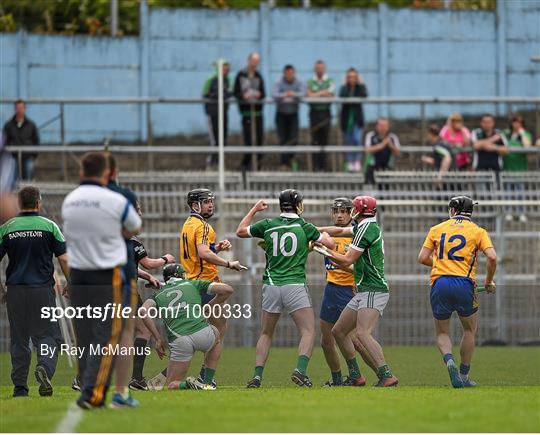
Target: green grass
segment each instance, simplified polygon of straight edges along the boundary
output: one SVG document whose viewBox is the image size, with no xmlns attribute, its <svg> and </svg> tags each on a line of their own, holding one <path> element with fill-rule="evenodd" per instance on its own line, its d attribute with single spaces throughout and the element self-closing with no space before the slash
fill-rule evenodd
<svg viewBox="0 0 540 435">
<path fill-rule="evenodd" d="M 188 391 L 136 392 L 136 397 L 142 402 L 138 410 L 107 410 L 85 413 L 76 430 L 82 432 L 339 432 L 425 432 L 536 432 L 540 431 L 540 348 L 499 347 L 478 348 L 471 373 L 481 386 L 475 389 L 455 390 L 450 387 L 445 369 L 435 348 L 427 347 L 388 347 L 385 352 L 388 360 L 401 385 L 396 389 L 378 389 L 370 388 L 300 389 L 292 385 L 289 377 L 296 360 L 295 349 L 273 348 L 264 375 L 264 388 L 249 391 L 243 387 L 252 373 L 254 349 L 225 349 L 217 374 L 220 387 L 216 392 Z M 54 380 L 56 386 L 53 398 L 39 398 L 33 378 L 29 399 L 12 399 L 9 378 L 9 356 L 4 354 L 0 356 L 0 432 L 46 432 L 54 430 L 77 395 L 69 387 L 73 372 L 63 359 Z M 321 350 L 316 349 L 308 371 L 316 386 L 322 384 L 329 376 Z M 145 373 L 153 374 L 161 368 L 162 362 L 151 356 Z M 370 384 L 376 378 L 362 366 Z M 193 372 L 199 371 L 200 357 L 192 365 Z"/>
</svg>

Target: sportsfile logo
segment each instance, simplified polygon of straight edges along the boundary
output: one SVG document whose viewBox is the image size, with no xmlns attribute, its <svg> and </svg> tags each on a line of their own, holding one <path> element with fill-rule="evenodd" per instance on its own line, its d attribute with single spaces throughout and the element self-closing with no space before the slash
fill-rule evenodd
<svg viewBox="0 0 540 435">
<path fill-rule="evenodd" d="M 201 318 L 206 319 L 219 317 L 227 319 L 251 318 L 252 314 L 251 304 L 236 304 L 232 305 L 226 304 L 204 305 L 194 304 L 192 305 L 183 303 L 175 306 L 159 307 L 141 307 L 134 311 L 131 307 L 127 307 L 114 303 L 109 303 L 103 307 L 88 305 L 84 307 L 41 307 L 41 318 L 56 322 L 63 318 L 70 319 L 100 319 L 104 322 L 113 318 L 121 318 L 126 319 L 138 317 L 143 318 L 147 317 L 154 319 L 175 319 L 185 315 L 186 318 L 196 319 Z"/>
</svg>

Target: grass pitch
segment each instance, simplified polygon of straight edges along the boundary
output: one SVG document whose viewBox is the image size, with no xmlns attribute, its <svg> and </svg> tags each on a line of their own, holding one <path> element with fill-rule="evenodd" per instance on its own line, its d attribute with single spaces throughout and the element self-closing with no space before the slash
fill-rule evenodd
<svg viewBox="0 0 540 435">
<path fill-rule="evenodd" d="M 263 389 L 249 390 L 243 387 L 252 374 L 254 349 L 226 348 L 216 374 L 220 388 L 216 391 L 182 391 L 136 392 L 134 396 L 141 401 L 140 409 L 104 410 L 84 413 L 75 430 L 81 432 L 326 432 L 390 432 L 394 431 L 467 432 L 540 432 L 540 348 L 478 348 L 470 375 L 481 385 L 475 389 L 454 390 L 449 385 L 447 374 L 436 349 L 431 347 L 389 347 L 384 350 L 391 367 L 401 381 L 397 389 L 353 388 L 318 388 L 330 376 L 320 349 L 316 349 L 308 370 L 316 387 L 309 389 L 301 389 L 293 385 L 289 378 L 296 361 L 295 349 L 273 348 L 263 379 Z M 69 387 L 73 373 L 64 358 L 54 379 L 55 392 L 52 398 L 40 398 L 31 371 L 30 398 L 11 399 L 10 368 L 9 355 L 1 355 L 0 432 L 45 432 L 54 431 L 77 396 Z M 145 373 L 150 376 L 157 372 L 163 364 L 153 356 L 149 359 Z M 362 363 L 361 368 L 371 383 L 375 382 L 375 377 Z M 199 356 L 192 365 L 193 375 L 200 368 Z"/>
</svg>

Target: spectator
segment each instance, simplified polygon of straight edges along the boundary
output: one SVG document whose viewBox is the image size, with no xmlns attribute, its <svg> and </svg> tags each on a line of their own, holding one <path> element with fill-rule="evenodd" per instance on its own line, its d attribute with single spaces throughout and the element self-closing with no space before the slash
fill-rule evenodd
<svg viewBox="0 0 540 435">
<path fill-rule="evenodd" d="M 463 119 L 460 113 L 454 111 L 448 118 L 446 124 L 442 129 L 439 136 L 453 147 L 452 148 L 458 149 L 470 146 L 470 140 L 471 134 L 469 130 L 464 126 Z M 462 151 L 457 153 L 455 156 L 455 164 L 458 170 L 465 170 L 469 169 L 472 159 L 470 153 Z"/>
<path fill-rule="evenodd" d="M 342 130 L 346 145 L 352 145 L 356 146 L 361 144 L 362 133 L 364 125 L 364 117 L 363 108 L 361 103 L 343 103 L 341 108 L 340 121 L 341 130 Z M 358 73 L 355 68 L 348 68 L 346 76 L 346 83 L 340 89 L 339 96 L 343 98 L 356 97 L 367 97 L 367 89 L 363 79 Z M 347 153 L 347 171 L 352 172 L 359 172 L 361 169 L 360 157 L 359 153 Z"/>
<path fill-rule="evenodd" d="M 312 144 L 318 146 L 326 146 L 328 143 L 331 125 L 330 103 L 312 103 L 310 106 L 310 127 L 312 139 Z M 326 73 L 326 66 L 323 60 L 318 60 L 314 66 L 314 76 L 307 83 L 307 96 L 311 98 L 326 98 L 334 96 L 335 87 L 335 83 Z M 317 153 L 315 156 L 315 169 L 323 171 L 326 169 L 326 157 L 325 153 Z"/>
<path fill-rule="evenodd" d="M 510 127 L 503 132 L 503 133 L 510 149 L 508 154 L 503 156 L 503 164 L 504 170 L 511 171 L 526 171 L 528 168 L 528 162 L 526 154 L 512 152 L 511 148 L 529 148 L 532 144 L 532 137 L 531 133 L 527 132 L 524 127 L 524 120 L 522 114 L 516 113 L 511 119 Z"/>
<path fill-rule="evenodd" d="M 265 97 L 264 83 L 263 78 L 257 70 L 260 61 L 260 57 L 258 53 L 251 53 L 248 57 L 248 64 L 246 68 L 238 72 L 235 81 L 234 90 L 234 94 L 239 104 L 239 108 L 242 119 L 243 136 L 245 145 L 262 145 L 264 133 L 263 126 L 263 105 L 261 102 Z M 245 154 L 242 163 L 242 169 L 246 170 L 251 166 L 252 154 Z M 257 167 L 260 168 L 261 155 L 257 155 Z"/>
<path fill-rule="evenodd" d="M 305 95 L 305 84 L 295 76 L 295 68 L 291 65 L 286 65 L 283 70 L 283 75 L 274 85 L 272 95 L 276 100 L 277 105 L 276 112 L 276 118 L 277 132 L 280 145 L 290 146 L 297 145 L 298 141 L 298 135 L 299 123 L 298 119 L 299 99 Z M 292 164 L 293 171 L 298 169 L 298 163 L 292 160 L 295 154 L 289 153 L 281 153 L 281 166 L 285 169 L 290 169 Z"/>
<path fill-rule="evenodd" d="M 486 114 L 481 117 L 480 126 L 472 132 L 471 139 L 474 149 L 473 170 L 487 170 L 500 171 L 502 168 L 502 156 L 508 153 L 508 147 L 505 136 L 497 129 L 495 129 L 495 121 L 493 115 Z"/>
<path fill-rule="evenodd" d="M 508 143 L 509 149 L 509 154 L 503 156 L 503 166 L 505 171 L 526 171 L 528 167 L 527 155 L 523 153 L 519 153 L 511 152 L 512 148 L 529 148 L 532 144 L 532 135 L 524 129 L 524 120 L 522 114 L 516 113 L 511 119 L 509 128 L 504 131 L 503 134 Z M 512 183 L 509 188 L 516 192 L 522 192 L 524 187 L 522 183 Z M 527 218 L 522 207 L 519 207 L 517 211 L 519 214 L 519 220 L 523 223 L 527 223 Z M 507 213 L 506 218 L 507 222 L 513 220 L 512 213 Z M 516 199 L 523 199 L 521 197 Z"/>
<path fill-rule="evenodd" d="M 434 124 L 429 126 L 426 135 L 427 142 L 432 146 L 433 152 L 433 156 L 422 156 L 422 162 L 433 166 L 439 173 L 439 178 L 442 178 L 443 174 L 449 171 L 452 166 L 453 160 L 451 145 L 440 137 L 439 132 L 439 127 Z"/>
<path fill-rule="evenodd" d="M 218 101 L 219 97 L 218 88 L 219 77 L 218 64 L 219 60 L 215 66 L 215 71 L 206 81 L 203 88 L 202 94 L 205 99 L 212 100 L 205 104 L 205 112 L 208 118 L 208 123 L 210 142 L 211 146 L 218 146 L 219 134 Z M 228 61 L 223 60 L 223 80 L 224 120 L 224 143 L 226 146 L 228 131 L 228 105 L 227 100 L 232 97 L 230 78 L 229 77 L 230 65 Z M 210 154 L 207 158 L 206 164 L 208 168 L 217 164 L 217 154 Z"/>
<path fill-rule="evenodd" d="M 375 130 L 368 132 L 365 138 L 365 149 L 366 157 L 364 165 L 366 174 L 366 183 L 370 184 L 374 184 L 374 171 L 387 169 L 393 167 L 393 158 L 399 156 L 400 152 L 400 142 L 398 136 L 390 131 L 390 123 L 388 119 L 383 117 L 379 117 L 376 122 Z"/>
<path fill-rule="evenodd" d="M 15 103 L 15 113 L 11 120 L 5 123 L 3 131 L 5 141 L 5 145 L 20 146 L 26 146 L 39 145 L 39 135 L 38 130 L 34 122 L 26 116 L 26 106 L 24 100 L 17 100 Z M 33 178 L 34 172 L 34 163 L 37 153 L 22 153 L 22 179 L 29 180 Z"/>
</svg>

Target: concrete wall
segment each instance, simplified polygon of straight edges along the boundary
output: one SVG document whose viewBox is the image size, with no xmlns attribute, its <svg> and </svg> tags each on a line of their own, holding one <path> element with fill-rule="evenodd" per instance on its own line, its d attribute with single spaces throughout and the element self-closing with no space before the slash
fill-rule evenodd
<svg viewBox="0 0 540 435">
<path fill-rule="evenodd" d="M 18 34 L 0 34 L 0 93 L 6 97 L 54 97 L 199 96 L 204 81 L 211 71 L 213 61 L 220 56 L 230 59 L 234 72 L 243 67 L 248 53 L 257 49 L 262 55 L 262 69 L 268 92 L 286 62 L 294 64 L 303 80 L 309 78 L 314 60 L 322 57 L 327 63 L 330 75 L 341 84 L 346 68 L 356 66 L 365 78 L 370 96 L 540 96 L 540 65 L 530 61 L 531 56 L 540 54 L 540 3 L 526 0 L 500 0 L 496 12 L 390 9 L 383 5 L 376 9 L 270 9 L 264 5 L 258 10 L 148 9 L 144 3 L 141 7 L 141 36 L 119 38 L 76 36 L 71 37 Z M 95 141 L 110 136 L 118 140 L 136 140 L 147 136 L 145 108 L 134 105 L 67 105 L 65 109 L 66 141 Z M 201 106 L 158 105 L 151 108 L 152 131 L 154 136 L 201 133 L 206 131 L 206 123 Z M 409 105 L 386 107 L 373 105 L 366 108 L 368 120 L 383 112 L 401 118 L 418 116 L 420 107 Z M 451 110 L 475 113 L 496 109 L 491 105 L 427 106 L 427 116 L 444 116 Z M 41 125 L 59 115 L 59 105 L 30 105 L 28 114 Z M 54 121 L 42 130 L 43 142 L 59 142 L 59 121 Z M 231 130 L 238 130 L 240 126 L 236 107 L 231 107 Z M 1 104 L 0 117 L 3 121 L 11 115 L 12 105 Z M 273 129 L 273 107 L 267 107 L 266 126 Z M 302 125 L 307 125 L 306 109 L 302 108 Z"/>
</svg>

